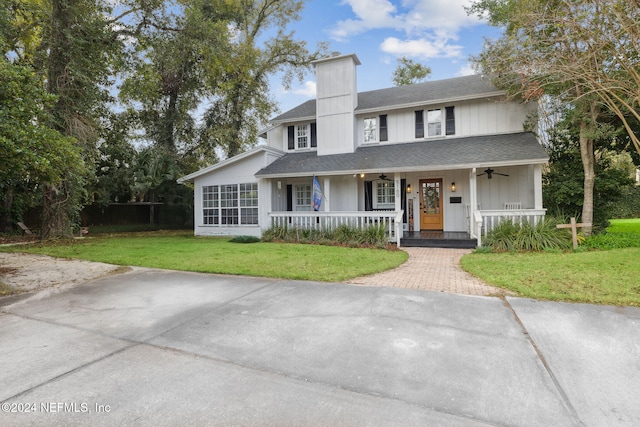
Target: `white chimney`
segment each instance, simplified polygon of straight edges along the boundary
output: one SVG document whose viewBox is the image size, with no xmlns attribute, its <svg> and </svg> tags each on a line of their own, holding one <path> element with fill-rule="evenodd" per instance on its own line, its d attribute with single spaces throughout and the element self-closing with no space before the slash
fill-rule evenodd
<svg viewBox="0 0 640 427">
<path fill-rule="evenodd" d="M 323 155 L 354 152 L 356 139 L 355 130 L 355 117 L 354 112 L 357 105 L 357 90 L 356 67 L 361 63 L 355 54 L 335 56 L 318 60 L 312 63 L 315 67 L 317 85 L 316 90 L 317 145 L 318 155 Z"/>
</svg>

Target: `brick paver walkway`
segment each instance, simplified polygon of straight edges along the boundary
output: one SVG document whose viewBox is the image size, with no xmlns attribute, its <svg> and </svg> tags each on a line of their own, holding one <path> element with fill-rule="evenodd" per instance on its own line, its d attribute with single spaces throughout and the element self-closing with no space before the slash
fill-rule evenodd
<svg viewBox="0 0 640 427">
<path fill-rule="evenodd" d="M 407 247 L 401 249 L 410 254 L 407 262 L 395 269 L 381 273 L 357 278 L 347 281 L 347 283 L 358 285 L 395 287 L 429 291 L 435 291 L 471 295 L 499 295 L 510 294 L 506 290 L 490 286 L 465 272 L 459 265 L 460 257 L 472 251 L 468 249 L 418 248 Z"/>
</svg>

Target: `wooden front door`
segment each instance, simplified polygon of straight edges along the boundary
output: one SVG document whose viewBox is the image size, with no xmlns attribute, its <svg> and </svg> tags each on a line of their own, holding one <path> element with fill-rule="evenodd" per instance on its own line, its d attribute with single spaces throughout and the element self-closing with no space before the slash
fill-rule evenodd
<svg viewBox="0 0 640 427">
<path fill-rule="evenodd" d="M 420 226 L 421 230 L 443 230 L 442 189 L 442 179 L 424 179 L 419 181 L 420 185 Z"/>
</svg>

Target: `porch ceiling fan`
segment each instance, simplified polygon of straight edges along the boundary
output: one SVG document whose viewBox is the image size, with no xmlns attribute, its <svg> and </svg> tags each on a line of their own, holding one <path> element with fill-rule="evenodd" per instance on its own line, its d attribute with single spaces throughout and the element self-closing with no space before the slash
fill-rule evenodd
<svg viewBox="0 0 640 427">
<path fill-rule="evenodd" d="M 387 177 L 383 172 L 378 178 L 381 180 L 387 181 L 391 181 L 391 179 L 387 178 Z"/>
<path fill-rule="evenodd" d="M 492 168 L 488 168 L 482 173 L 477 175 L 477 176 L 481 176 L 486 174 L 488 179 L 492 179 L 492 175 L 509 176 L 508 174 L 501 173 L 495 172 Z"/>
</svg>

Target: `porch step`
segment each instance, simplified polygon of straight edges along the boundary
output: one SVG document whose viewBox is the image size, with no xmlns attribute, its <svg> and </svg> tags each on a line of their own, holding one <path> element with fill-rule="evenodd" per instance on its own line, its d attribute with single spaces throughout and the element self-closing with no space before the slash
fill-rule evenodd
<svg viewBox="0 0 640 427">
<path fill-rule="evenodd" d="M 418 238 L 402 238 L 400 244 L 405 247 L 422 247 L 445 248 L 468 249 L 475 249 L 477 246 L 477 239 L 440 239 Z"/>
</svg>

